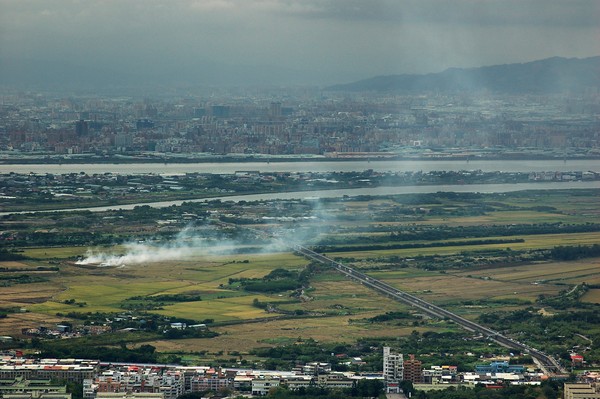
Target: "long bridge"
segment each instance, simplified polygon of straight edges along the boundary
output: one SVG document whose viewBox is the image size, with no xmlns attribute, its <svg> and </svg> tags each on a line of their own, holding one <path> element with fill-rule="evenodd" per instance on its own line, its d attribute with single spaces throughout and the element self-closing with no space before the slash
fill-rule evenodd
<svg viewBox="0 0 600 399">
<path fill-rule="evenodd" d="M 550 356 L 543 352 L 533 348 L 528 345 L 512 339 L 503 335 L 496 331 L 467 319 L 431 303 L 425 301 L 419 298 L 363 273 L 340 262 L 334 260 L 300 245 L 291 245 L 293 250 L 309 259 L 316 261 L 331 267 L 350 278 L 389 297 L 414 307 L 426 314 L 438 318 L 451 320 L 467 330 L 479 333 L 505 347 L 519 350 L 530 355 L 544 372 L 548 374 L 560 373 L 565 375 L 566 371 L 554 357 Z"/>
</svg>

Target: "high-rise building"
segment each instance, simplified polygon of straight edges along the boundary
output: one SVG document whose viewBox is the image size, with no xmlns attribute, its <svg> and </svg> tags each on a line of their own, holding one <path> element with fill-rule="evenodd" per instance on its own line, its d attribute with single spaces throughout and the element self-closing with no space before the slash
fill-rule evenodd
<svg viewBox="0 0 600 399">
<path fill-rule="evenodd" d="M 213 117 L 220 118 L 225 118 L 229 117 L 230 113 L 230 107 L 225 105 L 213 105 L 211 108 L 211 113 Z"/>
<path fill-rule="evenodd" d="M 271 102 L 269 110 L 270 117 L 274 119 L 279 118 L 282 116 L 282 110 L 281 103 L 279 102 Z"/>
<path fill-rule="evenodd" d="M 403 362 L 403 368 L 404 366 L 403 375 L 403 380 L 407 380 L 413 383 L 422 383 L 423 381 L 422 362 L 415 359 L 415 355 L 411 354 L 408 359 Z"/>
<path fill-rule="evenodd" d="M 77 136 L 85 136 L 89 133 L 89 129 L 88 122 L 82 119 L 77 121 L 76 122 L 75 127 L 75 131 Z"/>
<path fill-rule="evenodd" d="M 403 378 L 404 372 L 403 354 L 392 352 L 390 347 L 383 347 L 383 375 L 386 386 L 386 391 L 389 393 L 399 393 L 400 390 L 399 385 Z"/>
</svg>

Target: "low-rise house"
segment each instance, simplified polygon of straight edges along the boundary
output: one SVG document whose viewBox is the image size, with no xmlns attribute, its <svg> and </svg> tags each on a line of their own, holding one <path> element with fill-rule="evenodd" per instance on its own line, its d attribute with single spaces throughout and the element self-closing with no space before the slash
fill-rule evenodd
<svg viewBox="0 0 600 399">
<path fill-rule="evenodd" d="M 276 377 L 272 377 L 268 378 L 264 377 L 262 378 L 256 378 L 252 380 L 252 395 L 263 396 L 267 395 L 271 390 L 278 387 L 281 383 L 281 379 Z"/>
</svg>

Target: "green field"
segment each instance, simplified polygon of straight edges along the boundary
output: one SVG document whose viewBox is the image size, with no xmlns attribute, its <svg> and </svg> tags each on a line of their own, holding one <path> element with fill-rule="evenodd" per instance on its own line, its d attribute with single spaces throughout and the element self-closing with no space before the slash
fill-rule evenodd
<svg viewBox="0 0 600 399">
<path fill-rule="evenodd" d="M 445 323 L 419 316 L 415 310 L 393 301 L 328 270 L 321 270 L 309 278 L 310 284 L 298 292 L 250 292 L 229 283 L 231 279 L 259 279 L 279 268 L 300 272 L 309 264 L 308 260 L 288 252 L 218 255 L 199 252 L 179 260 L 159 260 L 116 267 L 82 266 L 73 262 L 86 254 L 88 246 L 25 247 L 17 248 L 28 260 L 0 262 L 6 276 L 25 270 L 41 280 L 22 284 L 7 284 L 0 292 L 0 308 L 19 308 L 0 320 L 0 335 L 19 334 L 21 328 L 55 324 L 61 321 L 80 322 L 65 316 L 70 313 L 104 313 L 116 315 L 131 310 L 127 306 L 152 303 L 130 298 L 195 293 L 202 300 L 167 302 L 149 309 L 148 313 L 198 321 L 212 319 L 216 324 L 209 327 L 222 335 L 210 339 L 152 340 L 151 344 L 164 351 L 189 353 L 201 350 L 246 352 L 255 347 L 283 344 L 309 338 L 325 342 L 353 342 L 362 337 L 389 337 L 406 335 L 414 331 L 443 331 L 453 327 Z M 374 277 L 472 319 L 483 313 L 500 310 L 513 311 L 530 307 L 545 311 L 548 306 L 537 303 L 539 297 L 552 297 L 583 283 L 600 285 L 600 257 L 567 261 L 545 260 L 515 261 L 511 255 L 563 246 L 591 245 L 600 243 L 600 231 L 564 233 L 552 233 L 552 225 L 542 234 L 522 234 L 482 237 L 491 240 L 523 239 L 523 242 L 471 245 L 469 241 L 483 240 L 479 236 L 406 241 L 401 244 L 429 243 L 436 246 L 420 248 L 326 252 L 329 257 L 338 258 Z M 402 197 L 346 201 L 302 204 L 297 210 L 287 203 L 280 204 L 282 214 L 319 215 L 318 221 L 252 225 L 257 229 L 289 229 L 293 238 L 302 234 L 315 243 L 322 239 L 377 239 L 377 245 L 399 243 L 385 238 L 393 230 L 434 232 L 440 227 L 540 224 L 560 222 L 573 225 L 590 222 L 600 213 L 599 192 L 591 190 L 584 193 L 566 192 L 491 195 L 468 200 L 441 195 L 418 205 L 414 201 L 402 204 Z M 217 212 L 246 216 L 250 213 L 256 220 L 277 210 L 276 206 L 258 203 L 232 209 L 233 205 L 214 205 Z M 129 240 L 144 238 L 139 231 L 156 233 L 162 228 L 149 219 L 144 226 L 121 226 L 119 233 L 130 235 Z M 387 312 L 408 312 L 411 318 L 373 324 L 367 319 Z M 91 252 L 119 255 L 127 251 L 126 245 L 89 245 Z M 586 304 L 600 303 L 600 289 L 591 289 L 580 299 Z M 226 236 L 236 229 L 232 222 L 224 226 L 208 223 L 206 227 Z M 427 268 L 426 262 L 446 261 L 444 268 Z M 487 204 L 485 211 L 472 210 L 477 200 Z M 254 300 L 271 305 L 270 311 L 255 306 Z M 36 228 L 48 227 L 41 217 L 36 223 Z M 245 246 L 260 246 L 264 243 L 259 240 Z M 412 261 L 429 257 L 423 264 Z M 425 209 L 411 214 L 413 208 Z M 51 219 L 51 227 L 59 222 Z"/>
</svg>

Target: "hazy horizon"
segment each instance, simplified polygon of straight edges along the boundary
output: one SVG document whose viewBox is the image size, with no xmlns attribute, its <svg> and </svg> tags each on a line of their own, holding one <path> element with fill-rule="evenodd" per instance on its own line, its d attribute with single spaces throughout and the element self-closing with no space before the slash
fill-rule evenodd
<svg viewBox="0 0 600 399">
<path fill-rule="evenodd" d="M 347 0 L 177 0 L 168 2 L 156 0 L 95 1 L 57 0 L 0 0 L 0 73 L 16 70 L 23 74 L 40 75 L 39 70 L 46 70 L 50 79 L 56 79 L 56 71 L 64 71 L 66 80 L 83 81 L 93 76 L 100 80 L 115 76 L 123 80 L 151 80 L 156 83 L 227 84 L 280 83 L 325 84 L 344 83 L 379 75 L 440 72 L 451 67 L 471 67 L 532 61 L 555 56 L 585 58 L 600 54 L 600 2 L 593 0 L 533 0 L 525 2 L 514 0 L 461 0 L 450 2 L 441 0 L 375 1 Z"/>
</svg>

